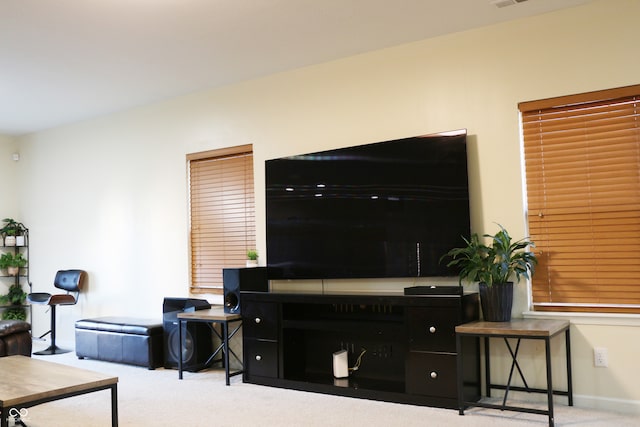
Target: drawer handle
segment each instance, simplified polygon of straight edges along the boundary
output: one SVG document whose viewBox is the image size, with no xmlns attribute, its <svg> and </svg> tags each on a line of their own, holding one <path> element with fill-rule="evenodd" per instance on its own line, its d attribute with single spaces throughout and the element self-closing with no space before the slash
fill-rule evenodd
<svg viewBox="0 0 640 427">
<path fill-rule="evenodd" d="M 433 371 L 430 373 L 430 377 L 433 379 L 436 379 L 438 376 L 437 372 Z"/>
<path fill-rule="evenodd" d="M 429 329 L 429 332 L 433 334 L 434 332 L 435 334 L 436 330 L 435 326 L 431 326 Z"/>
<path fill-rule="evenodd" d="M 255 323 L 257 324 L 261 323 L 261 318 L 257 317 L 255 319 Z"/>
<path fill-rule="evenodd" d="M 261 355 L 256 355 L 255 359 L 258 361 L 261 361 L 262 357 Z"/>
</svg>

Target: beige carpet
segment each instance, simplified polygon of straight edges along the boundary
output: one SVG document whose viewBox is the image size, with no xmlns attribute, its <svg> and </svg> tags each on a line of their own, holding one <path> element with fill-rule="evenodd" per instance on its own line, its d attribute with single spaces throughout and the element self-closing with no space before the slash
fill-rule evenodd
<svg viewBox="0 0 640 427">
<path fill-rule="evenodd" d="M 246 426 L 269 427 L 339 426 L 344 427 L 421 426 L 509 427 L 518 426 L 544 427 L 548 425 L 546 416 L 507 412 L 478 408 L 467 410 L 464 416 L 459 416 L 457 411 L 357 399 L 244 384 L 240 375 L 232 378 L 231 386 L 225 386 L 224 371 L 219 369 L 184 374 L 184 379 L 180 381 L 176 370 L 158 369 L 154 370 L 91 360 L 78 360 L 73 353 L 61 355 L 36 357 L 53 362 L 61 363 L 118 376 L 119 426 L 145 426 L 242 427 Z M 30 427 L 93 427 L 110 426 L 110 394 L 107 390 L 31 407 L 24 421 Z M 627 415 L 592 411 L 582 408 L 565 406 L 566 399 L 559 397 L 556 404 L 556 426 L 605 427 L 638 427 L 640 419 Z"/>
</svg>

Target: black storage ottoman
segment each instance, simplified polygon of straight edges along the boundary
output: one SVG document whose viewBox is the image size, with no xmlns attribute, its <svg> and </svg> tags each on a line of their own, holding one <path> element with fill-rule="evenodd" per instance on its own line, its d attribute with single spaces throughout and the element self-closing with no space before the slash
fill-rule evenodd
<svg viewBox="0 0 640 427">
<path fill-rule="evenodd" d="M 123 317 L 101 317 L 97 318 L 77 320 L 75 324 L 76 354 L 79 359 L 88 358 L 105 361 L 122 363 L 146 367 L 151 370 L 163 365 L 164 358 L 163 349 L 163 325 L 161 321 L 146 319 Z"/>
</svg>

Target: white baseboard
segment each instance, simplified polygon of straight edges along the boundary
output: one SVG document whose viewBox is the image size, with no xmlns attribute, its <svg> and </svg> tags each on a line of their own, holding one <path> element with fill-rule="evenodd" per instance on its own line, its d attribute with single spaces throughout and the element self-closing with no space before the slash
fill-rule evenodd
<svg viewBox="0 0 640 427">
<path fill-rule="evenodd" d="M 580 395 L 574 394 L 574 404 L 576 407 L 591 408 L 597 410 L 607 411 L 627 414 L 636 415 L 640 415 L 640 401 L 634 400 L 610 398 L 596 396 Z"/>
<path fill-rule="evenodd" d="M 628 415 L 640 415 L 640 401 L 635 400 L 612 398 L 598 396 L 582 395 L 574 393 L 574 406 L 578 408 L 591 409 L 606 412 L 611 412 Z M 514 391 L 509 392 L 509 399 L 542 405 L 546 405 L 547 397 L 545 393 L 529 393 Z M 566 396 L 554 396 L 554 405 L 563 406 L 567 405 L 568 401 Z M 505 393 L 501 390 L 492 390 L 492 398 L 500 402 Z"/>
</svg>

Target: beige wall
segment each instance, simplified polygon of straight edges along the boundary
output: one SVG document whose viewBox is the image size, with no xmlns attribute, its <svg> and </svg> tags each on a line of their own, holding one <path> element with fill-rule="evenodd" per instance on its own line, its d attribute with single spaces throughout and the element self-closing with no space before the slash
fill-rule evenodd
<svg viewBox="0 0 640 427">
<path fill-rule="evenodd" d="M 0 183 L 2 183 L 2 191 L 0 197 L 0 227 L 5 224 L 1 220 L 8 217 L 18 219 L 18 189 L 20 185 L 16 178 L 17 164 L 13 159 L 12 155 L 17 152 L 17 143 L 14 138 L 2 135 L 0 135 Z M 0 279 L 0 294 L 6 294 L 8 288 L 13 282 L 8 279 Z M 0 246 L 3 244 L 0 239 Z"/>
<path fill-rule="evenodd" d="M 0 197 L 0 219 L 16 215 L 18 204 L 17 196 L 20 183 L 16 181 L 17 164 L 13 159 L 13 154 L 18 151 L 18 145 L 14 138 L 8 136 L 0 135 L 0 182 L 3 183 L 2 194 Z"/>
<path fill-rule="evenodd" d="M 249 143 L 254 145 L 259 251 L 265 253 L 263 160 L 280 156 L 462 128 L 468 129 L 472 220 L 474 232 L 494 232 L 496 221 L 506 226 L 515 238 L 525 233 L 517 102 L 639 83 L 640 59 L 638 52 L 640 4 L 637 0 L 604 0 L 573 9 L 387 49 L 193 95 L 21 138 L 17 176 L 20 180 L 19 218 L 31 228 L 32 281 L 36 290 L 50 289 L 53 276 L 59 268 L 85 268 L 90 274 L 89 286 L 77 306 L 59 309 L 59 340 L 73 341 L 73 321 L 81 317 L 124 314 L 160 318 L 163 296 L 185 296 L 188 290 L 187 191 L 185 154 L 193 152 Z M 578 403 L 612 402 L 636 408 L 640 399 L 640 382 L 625 380 L 635 366 L 629 354 L 640 351 L 640 330 L 637 326 L 577 325 L 573 327 L 575 382 Z M 608 346 L 611 367 L 594 369 L 590 352 L 594 345 Z M 516 316 L 529 308 L 525 284 L 517 292 Z M 354 283 L 360 288 L 402 288 L 407 282 L 389 283 Z M 46 330 L 49 318 L 43 313 L 35 313 L 35 334 Z M 624 339 L 611 339 L 621 333 Z"/>
</svg>

